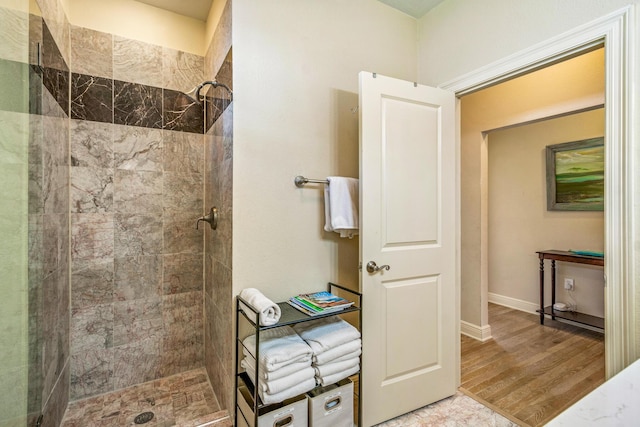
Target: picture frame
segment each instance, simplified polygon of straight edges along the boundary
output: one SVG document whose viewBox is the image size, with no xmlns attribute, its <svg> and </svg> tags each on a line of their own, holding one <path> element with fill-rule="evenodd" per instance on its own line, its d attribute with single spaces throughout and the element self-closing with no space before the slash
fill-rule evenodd
<svg viewBox="0 0 640 427">
<path fill-rule="evenodd" d="M 546 146 L 546 169 L 547 211 L 604 211 L 604 137 L 594 138 Z"/>
</svg>

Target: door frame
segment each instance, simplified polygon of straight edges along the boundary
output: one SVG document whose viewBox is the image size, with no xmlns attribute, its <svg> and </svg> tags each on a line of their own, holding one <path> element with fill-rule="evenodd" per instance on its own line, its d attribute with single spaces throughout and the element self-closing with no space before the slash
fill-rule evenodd
<svg viewBox="0 0 640 427">
<path fill-rule="evenodd" d="M 634 58 L 635 8 L 631 5 L 476 70 L 439 86 L 455 93 L 457 97 L 485 88 L 586 52 L 604 43 L 605 47 L 605 218 L 605 239 L 604 246 L 607 259 L 604 269 L 605 281 L 605 361 L 606 378 L 610 378 L 638 358 L 638 327 L 635 321 L 636 305 L 634 278 L 634 264 L 637 254 L 634 245 L 633 193 L 636 189 L 634 179 L 636 172 L 633 157 L 638 148 L 632 134 L 633 100 L 631 94 Z M 458 101 L 457 127 L 458 131 L 456 148 L 458 169 L 457 198 L 460 201 L 460 118 Z M 488 302 L 487 286 L 481 286 L 483 306 Z M 458 212 L 457 224 L 458 248 L 460 248 L 460 213 Z M 482 263 L 487 264 L 487 257 L 482 257 Z"/>
</svg>

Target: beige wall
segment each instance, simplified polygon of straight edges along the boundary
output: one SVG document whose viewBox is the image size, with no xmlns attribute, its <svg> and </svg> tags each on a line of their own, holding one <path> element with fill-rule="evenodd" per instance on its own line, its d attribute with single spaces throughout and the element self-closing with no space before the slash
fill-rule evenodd
<svg viewBox="0 0 640 427">
<path fill-rule="evenodd" d="M 323 231 L 323 211 L 322 186 L 312 185 L 298 190 L 292 180 L 299 174 L 312 178 L 322 178 L 334 174 L 358 176 L 358 120 L 350 110 L 358 105 L 358 71 L 367 70 L 409 80 L 415 79 L 416 61 L 415 20 L 377 1 L 366 0 L 302 2 L 298 0 L 233 0 L 234 86 L 233 278 L 234 294 L 247 287 L 258 287 L 271 299 L 282 300 L 298 292 L 324 289 L 328 281 L 338 280 L 338 238 Z"/>
<path fill-rule="evenodd" d="M 205 22 L 164 10 L 133 0 L 66 0 L 64 4 L 70 23 L 74 25 L 153 44 L 204 56 L 205 52 Z"/>
<path fill-rule="evenodd" d="M 518 52 L 615 11 L 630 4 L 635 5 L 640 4 L 640 0 L 520 0 L 516 1 L 502 0 L 483 0 L 479 1 L 457 0 L 445 0 L 419 20 L 418 25 L 419 52 L 418 57 L 418 75 L 420 83 L 437 86 Z"/>
<path fill-rule="evenodd" d="M 546 211 L 545 147 L 549 145 L 597 137 L 604 135 L 604 108 L 592 111 L 488 133 L 488 292 L 535 306 L 539 304 L 539 263 L 536 251 L 547 249 L 604 251 L 604 212 Z M 602 268 L 564 263 L 557 263 L 557 301 L 576 303 L 580 312 L 604 317 L 604 285 Z M 575 279 L 574 302 L 569 298 L 562 286 L 565 276 Z M 550 304 L 550 261 L 545 264 L 546 274 L 546 305 Z"/>
<path fill-rule="evenodd" d="M 601 49 L 539 71 L 466 96 L 461 98 L 461 267 L 461 319 L 477 326 L 488 325 L 487 307 L 489 287 L 488 252 L 488 233 L 487 178 L 487 148 L 484 133 L 490 130 L 547 118 L 570 111 L 575 111 L 604 103 L 604 55 Z"/>
</svg>

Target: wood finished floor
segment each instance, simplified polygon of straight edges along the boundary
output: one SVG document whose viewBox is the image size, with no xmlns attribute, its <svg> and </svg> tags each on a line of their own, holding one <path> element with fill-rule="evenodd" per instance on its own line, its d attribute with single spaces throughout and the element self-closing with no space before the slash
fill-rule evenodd
<svg viewBox="0 0 640 427">
<path fill-rule="evenodd" d="M 489 320 L 493 339 L 483 343 L 465 336 L 461 340 L 461 389 L 514 421 L 526 426 L 542 426 L 596 387 L 605 381 L 604 357 L 604 335 L 581 328 L 549 320 L 542 326 L 537 315 L 530 314 L 489 303 Z"/>
</svg>

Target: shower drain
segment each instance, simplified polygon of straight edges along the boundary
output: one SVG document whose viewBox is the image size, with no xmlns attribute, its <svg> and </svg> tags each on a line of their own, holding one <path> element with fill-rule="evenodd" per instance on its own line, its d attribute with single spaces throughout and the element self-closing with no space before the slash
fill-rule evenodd
<svg viewBox="0 0 640 427">
<path fill-rule="evenodd" d="M 135 417 L 134 422 L 136 424 L 144 424 L 150 421 L 154 418 L 154 413 L 152 412 L 143 412 Z"/>
</svg>

